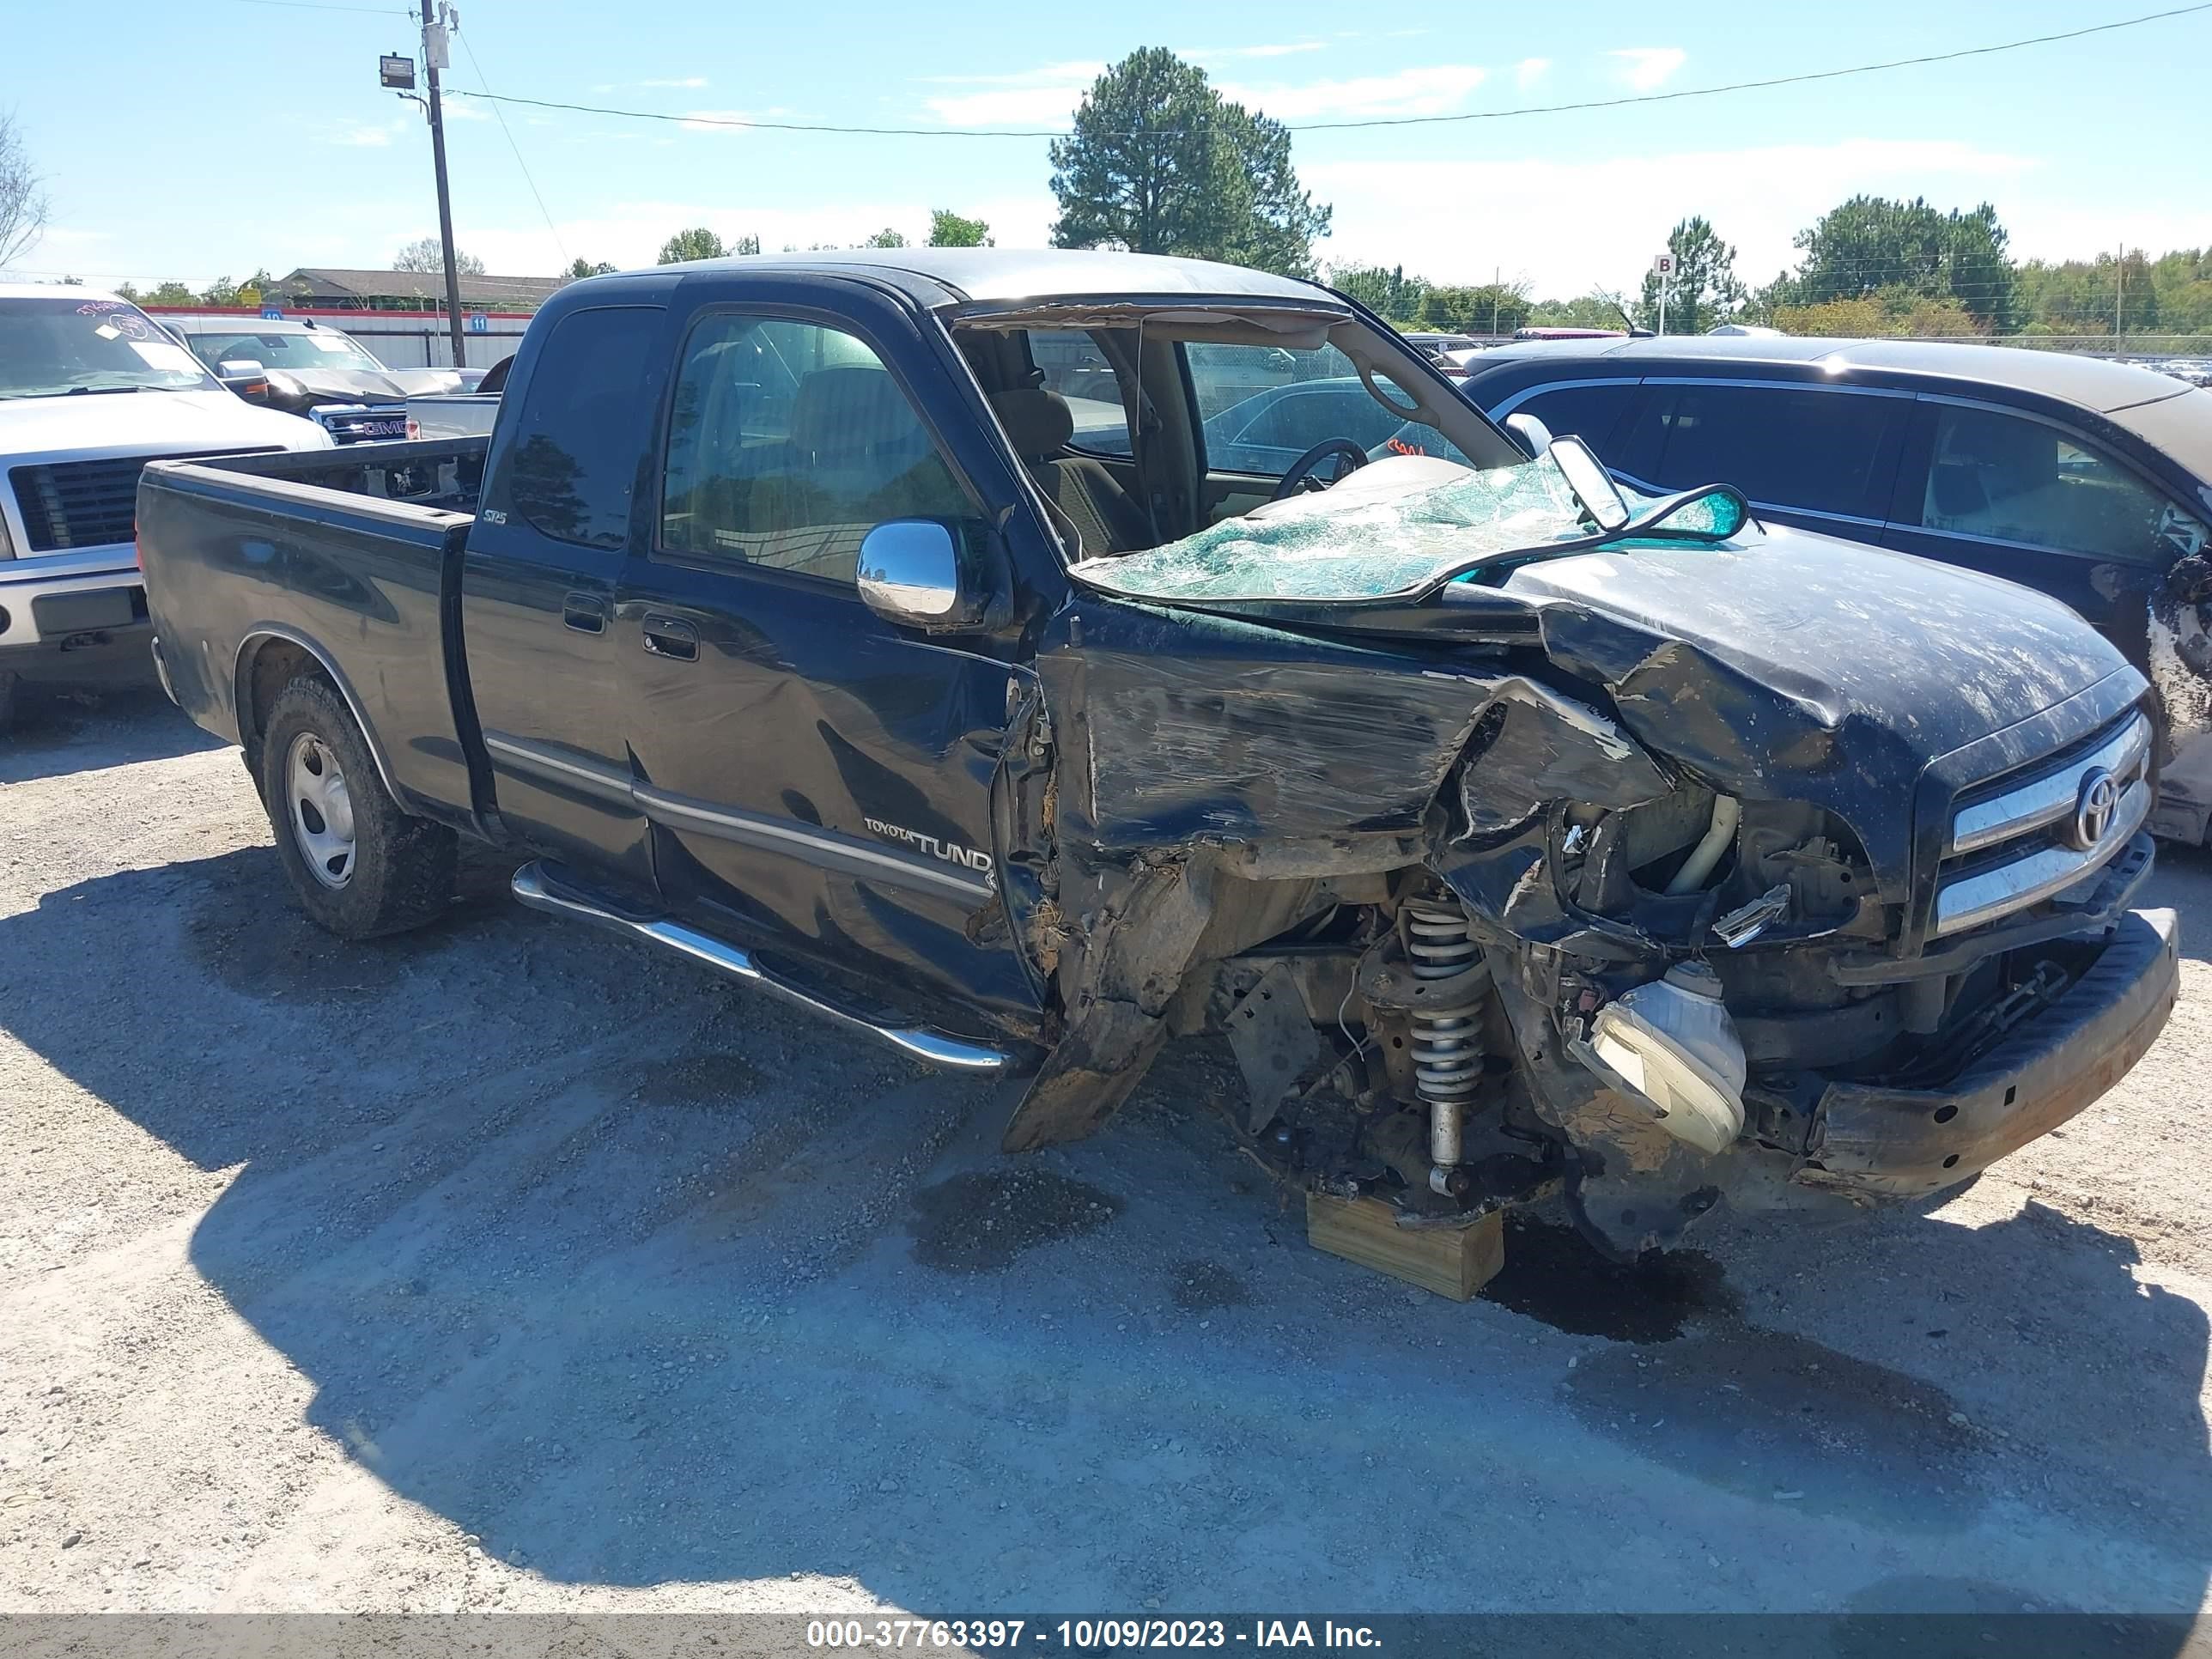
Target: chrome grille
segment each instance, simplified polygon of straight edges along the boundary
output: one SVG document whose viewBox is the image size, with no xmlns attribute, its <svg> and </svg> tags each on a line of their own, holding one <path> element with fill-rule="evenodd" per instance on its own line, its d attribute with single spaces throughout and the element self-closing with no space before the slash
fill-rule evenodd
<svg viewBox="0 0 2212 1659">
<path fill-rule="evenodd" d="M 2084 749 L 2018 781 L 2005 781 L 1957 806 L 1946 835 L 1944 868 L 1937 884 L 1929 933 L 1937 937 L 1960 933 L 2051 899 L 2096 873 L 2125 847 L 2148 818 L 2154 797 L 2148 770 L 2154 734 L 2150 720 L 2142 711 L 2133 711 Z"/>
<path fill-rule="evenodd" d="M 172 456 L 135 456 L 74 462 L 16 465 L 9 474 L 24 522 L 30 552 L 43 553 L 130 542 L 134 536 L 136 491 L 144 464 L 153 459 L 207 459 L 226 455 L 270 453 L 268 446 L 254 448 Z"/>
</svg>

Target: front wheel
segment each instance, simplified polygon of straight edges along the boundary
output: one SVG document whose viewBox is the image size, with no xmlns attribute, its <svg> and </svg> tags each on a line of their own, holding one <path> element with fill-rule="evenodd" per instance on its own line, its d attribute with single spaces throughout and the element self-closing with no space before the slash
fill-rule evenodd
<svg viewBox="0 0 2212 1659">
<path fill-rule="evenodd" d="M 315 922 L 342 939 L 364 939 L 417 927 L 442 913 L 453 896 L 459 838 L 448 828 L 404 814 L 384 787 L 361 731 L 334 688 L 319 678 L 295 679 L 278 695 L 261 744 L 260 786 L 283 863 L 301 907 Z"/>
</svg>

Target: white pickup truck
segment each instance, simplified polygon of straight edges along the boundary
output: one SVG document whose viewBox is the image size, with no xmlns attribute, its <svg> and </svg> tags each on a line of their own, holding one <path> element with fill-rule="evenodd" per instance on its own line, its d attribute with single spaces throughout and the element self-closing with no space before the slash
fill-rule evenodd
<svg viewBox="0 0 2212 1659">
<path fill-rule="evenodd" d="M 18 684 L 29 681 L 94 685 L 153 678 L 147 607 L 134 544 L 136 491 L 143 463 L 153 459 L 329 448 L 331 438 L 314 422 L 245 404 L 135 306 L 112 295 L 58 285 L 0 284 L 0 727 L 8 722 Z"/>
</svg>

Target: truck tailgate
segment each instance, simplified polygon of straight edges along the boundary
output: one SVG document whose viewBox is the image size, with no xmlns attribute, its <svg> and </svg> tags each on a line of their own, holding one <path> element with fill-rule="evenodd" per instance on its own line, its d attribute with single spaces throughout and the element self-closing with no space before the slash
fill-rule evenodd
<svg viewBox="0 0 2212 1659">
<path fill-rule="evenodd" d="M 474 813 L 467 746 L 453 690 L 459 682 L 458 636 L 448 621 L 457 603 L 460 552 L 474 514 L 425 501 L 471 504 L 483 447 L 474 445 L 377 445 L 356 451 L 149 465 L 139 486 L 137 529 L 160 659 L 172 696 L 198 724 L 252 747 L 258 713 L 255 667 L 267 651 L 304 648 L 320 659 L 362 726 L 388 787 L 404 808 L 453 822 Z"/>
</svg>

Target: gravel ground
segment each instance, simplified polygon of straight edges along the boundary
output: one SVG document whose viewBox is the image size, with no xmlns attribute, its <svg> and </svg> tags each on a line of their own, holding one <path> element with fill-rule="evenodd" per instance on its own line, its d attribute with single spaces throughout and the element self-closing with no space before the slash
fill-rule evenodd
<svg viewBox="0 0 2212 1659">
<path fill-rule="evenodd" d="M 1509 1271 L 1472 1305 L 1449 1304 L 1319 1255 L 1199 1104 L 1232 1076 L 1224 1051 L 1178 1049 L 1102 1137 L 1016 1163 L 990 1151 L 1008 1102 L 988 1088 L 933 1078 L 694 971 L 514 908 L 495 862 L 471 868 L 468 901 L 432 931 L 374 946 L 341 946 L 293 911 L 239 761 L 152 696 L 33 708 L 0 761 L 0 1610 L 830 1610 L 1463 1609 L 2196 1611 L 2205 1602 L 2212 1534 L 2205 1408 L 2212 1211 L 2203 1080 L 2212 1056 L 2212 861 L 2169 854 L 2155 898 L 2184 912 L 2185 993 L 2166 1036 L 2118 1091 L 1940 1208 L 1816 1231 L 1785 1220 L 1711 1218 L 1687 1251 L 1642 1279 L 1605 1269 L 1541 1219 L 1510 1234 Z"/>
</svg>

